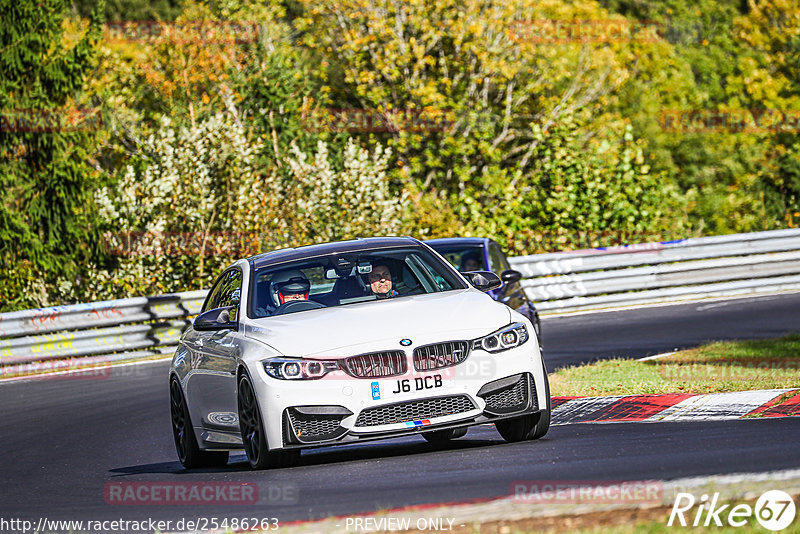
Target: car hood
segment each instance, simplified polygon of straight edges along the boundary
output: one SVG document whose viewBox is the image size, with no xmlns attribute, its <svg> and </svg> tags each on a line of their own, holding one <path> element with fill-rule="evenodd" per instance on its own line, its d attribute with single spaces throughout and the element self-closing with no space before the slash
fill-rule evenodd
<svg viewBox="0 0 800 534">
<path fill-rule="evenodd" d="M 378 302 L 374 301 L 300 312 L 254 320 L 245 330 L 245 336 L 263 342 L 286 356 L 305 356 L 334 357 L 337 350 L 342 357 L 361 352 L 399 347 L 399 340 L 406 338 L 413 339 L 415 347 L 426 340 L 455 339 L 461 336 L 477 337 L 488 334 L 508 324 L 511 316 L 509 307 L 494 301 L 486 294 L 471 290 L 460 290 L 424 295 L 410 296 Z"/>
</svg>

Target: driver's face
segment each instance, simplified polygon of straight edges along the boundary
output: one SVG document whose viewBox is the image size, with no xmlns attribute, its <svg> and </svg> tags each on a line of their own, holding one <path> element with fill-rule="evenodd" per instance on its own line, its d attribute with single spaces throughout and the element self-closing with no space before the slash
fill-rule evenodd
<svg viewBox="0 0 800 534">
<path fill-rule="evenodd" d="M 289 293 L 283 295 L 284 302 L 286 302 L 294 300 L 307 300 L 305 294 L 303 293 Z"/>
<path fill-rule="evenodd" d="M 380 294 L 388 293 L 392 288 L 391 274 L 389 268 L 380 264 L 379 266 L 374 266 L 372 272 L 369 273 L 368 278 L 370 283 L 370 287 L 373 293 Z"/>
<path fill-rule="evenodd" d="M 480 266 L 478 261 L 472 258 L 468 259 L 464 262 L 463 271 L 467 272 L 480 270 Z"/>
</svg>

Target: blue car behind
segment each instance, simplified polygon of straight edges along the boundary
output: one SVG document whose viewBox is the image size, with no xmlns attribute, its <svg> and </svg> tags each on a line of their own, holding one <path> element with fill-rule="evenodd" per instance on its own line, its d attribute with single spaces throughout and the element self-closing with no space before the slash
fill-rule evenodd
<svg viewBox="0 0 800 534">
<path fill-rule="evenodd" d="M 541 344 L 541 333 L 540 320 L 536 309 L 523 290 L 520 283 L 522 276 L 517 270 L 512 270 L 505 254 L 498 243 L 489 238 L 471 237 L 458 237 L 427 240 L 425 242 L 445 258 L 461 272 L 481 270 L 487 270 L 497 273 L 503 281 L 503 285 L 499 288 L 488 292 L 495 300 L 506 304 L 510 307 L 529 317 L 534 326 Z"/>
</svg>

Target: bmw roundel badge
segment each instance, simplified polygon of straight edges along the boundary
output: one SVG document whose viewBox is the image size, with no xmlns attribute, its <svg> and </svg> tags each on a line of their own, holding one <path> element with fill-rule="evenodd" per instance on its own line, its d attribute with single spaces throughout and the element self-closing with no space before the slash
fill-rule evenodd
<svg viewBox="0 0 800 534">
<path fill-rule="evenodd" d="M 400 345 L 404 346 L 405 347 L 409 346 L 413 343 L 412 342 L 411 340 L 406 338 L 407 339 L 404 339 L 400 340 Z"/>
</svg>

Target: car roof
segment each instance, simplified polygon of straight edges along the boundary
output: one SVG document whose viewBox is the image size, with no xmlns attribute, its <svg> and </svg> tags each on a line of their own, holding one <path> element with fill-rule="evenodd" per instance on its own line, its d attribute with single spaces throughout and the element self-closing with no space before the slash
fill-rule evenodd
<svg viewBox="0 0 800 534">
<path fill-rule="evenodd" d="M 466 246 L 473 245 L 478 245 L 482 246 L 491 241 L 490 239 L 483 237 L 454 237 L 450 238 L 442 238 L 427 240 L 423 242 L 434 248 L 438 245 L 445 246 L 455 245 L 457 246 L 462 245 Z"/>
<path fill-rule="evenodd" d="M 281 249 L 261 254 L 248 258 L 253 268 L 257 269 L 266 266 L 332 254 L 343 254 L 372 249 L 391 248 L 402 246 L 421 246 L 420 241 L 410 237 L 372 237 L 370 238 L 359 238 L 352 240 L 310 245 L 300 247 Z"/>
</svg>

